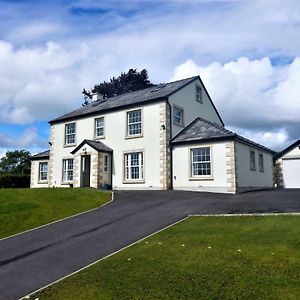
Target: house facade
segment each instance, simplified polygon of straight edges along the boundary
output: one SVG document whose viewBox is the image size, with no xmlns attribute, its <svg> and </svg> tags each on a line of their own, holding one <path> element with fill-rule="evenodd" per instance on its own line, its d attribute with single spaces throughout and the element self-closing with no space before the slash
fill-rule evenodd
<svg viewBox="0 0 300 300">
<path fill-rule="evenodd" d="M 221 118 L 199 76 L 152 87 L 103 100 L 99 95 L 94 95 L 91 103 L 76 110 L 50 121 L 50 150 L 32 157 L 31 187 L 83 187 L 125 189 L 183 189 L 201 191 L 226 192 L 234 193 L 245 189 L 269 188 L 273 186 L 271 161 L 273 152 L 267 148 L 245 139 L 225 129 Z"/>
</svg>

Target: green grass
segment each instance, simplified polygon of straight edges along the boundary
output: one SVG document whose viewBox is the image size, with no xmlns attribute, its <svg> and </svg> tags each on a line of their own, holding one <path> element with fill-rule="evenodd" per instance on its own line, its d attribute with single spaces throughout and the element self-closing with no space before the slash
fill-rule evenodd
<svg viewBox="0 0 300 300">
<path fill-rule="evenodd" d="M 180 299 L 300 299 L 300 218 L 293 216 L 277 216 L 273 217 L 194 217 L 134 245 L 48 288 L 33 296 L 41 299 Z"/>
<path fill-rule="evenodd" d="M 111 199 L 111 194 L 107 192 L 102 192 L 98 190 L 88 189 L 49 188 L 43 189 L 0 189 L 0 238 L 6 237 L 26 230 L 34 228 L 65 217 L 97 207 L 107 202 Z"/>
</svg>

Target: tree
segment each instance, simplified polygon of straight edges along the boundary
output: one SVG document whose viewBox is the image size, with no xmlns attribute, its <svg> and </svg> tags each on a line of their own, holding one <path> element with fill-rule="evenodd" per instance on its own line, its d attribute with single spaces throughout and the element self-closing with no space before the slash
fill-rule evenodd
<svg viewBox="0 0 300 300">
<path fill-rule="evenodd" d="M 7 151 L 5 156 L 0 159 L 0 174 L 30 174 L 30 156 L 31 156 L 30 152 L 29 152 L 25 150 L 16 150 L 14 151 Z"/>
<path fill-rule="evenodd" d="M 109 82 L 104 81 L 104 82 L 94 86 L 92 90 L 93 93 L 97 92 L 103 95 L 104 98 L 108 98 L 130 92 L 142 89 L 153 86 L 148 77 L 148 73 L 146 69 L 144 69 L 139 72 L 135 69 L 129 69 L 127 73 L 121 73 L 121 75 L 117 77 L 112 77 Z M 86 95 L 86 93 L 83 94 Z"/>
</svg>

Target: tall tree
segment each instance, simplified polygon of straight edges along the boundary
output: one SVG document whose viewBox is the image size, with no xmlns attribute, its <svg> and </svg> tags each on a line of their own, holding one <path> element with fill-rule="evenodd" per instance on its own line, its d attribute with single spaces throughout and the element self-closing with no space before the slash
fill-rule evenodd
<svg viewBox="0 0 300 300">
<path fill-rule="evenodd" d="M 0 174 L 30 174 L 30 156 L 31 156 L 30 152 L 29 152 L 25 150 L 16 150 L 14 151 L 7 151 L 5 156 L 0 159 Z"/>
<path fill-rule="evenodd" d="M 97 92 L 101 94 L 106 98 L 108 98 L 130 92 L 142 89 L 153 86 L 154 84 L 150 82 L 148 74 L 148 70 L 144 69 L 139 72 L 135 69 L 129 69 L 128 72 L 122 73 L 117 77 L 112 77 L 109 82 L 104 81 L 104 82 L 94 86 L 91 92 Z"/>
</svg>

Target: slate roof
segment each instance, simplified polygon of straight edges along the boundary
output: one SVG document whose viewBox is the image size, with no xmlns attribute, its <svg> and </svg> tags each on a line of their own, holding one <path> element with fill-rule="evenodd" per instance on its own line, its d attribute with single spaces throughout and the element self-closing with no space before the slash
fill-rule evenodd
<svg viewBox="0 0 300 300">
<path fill-rule="evenodd" d="M 54 119 L 49 122 L 51 124 L 63 121 L 75 119 L 79 117 L 96 114 L 100 112 L 104 112 L 128 106 L 132 106 L 138 104 L 157 101 L 165 99 L 174 93 L 197 79 L 201 80 L 199 76 L 195 76 L 193 77 L 168 83 L 156 85 L 155 86 L 140 90 L 109 98 L 108 99 L 95 101 L 87 105 Z M 210 98 L 210 100 L 220 119 L 222 123 L 222 121 L 213 103 Z"/>
<path fill-rule="evenodd" d="M 198 117 L 180 132 L 172 139 L 171 144 L 175 145 L 178 144 L 183 144 L 197 142 L 202 142 L 220 140 L 236 140 L 253 146 L 261 149 L 268 152 L 275 153 L 274 151 L 266 147 L 254 142 L 239 135 L 219 125 L 206 120 L 202 118 Z"/>
<path fill-rule="evenodd" d="M 299 148 L 300 146 L 300 140 L 298 140 L 296 141 L 280 152 L 276 154 L 278 155 L 275 156 L 275 159 L 279 159 L 280 158 L 290 151 L 291 150 L 298 146 Z"/>
<path fill-rule="evenodd" d="M 110 153 L 114 151 L 109 147 L 103 143 L 99 141 L 97 141 L 85 139 L 71 152 L 71 154 L 75 154 L 84 144 L 88 144 L 91 147 L 97 151 L 102 152 L 106 152 Z"/>
<path fill-rule="evenodd" d="M 36 160 L 45 159 L 49 158 L 50 154 L 50 150 L 46 150 L 46 151 L 36 154 L 32 156 L 31 155 L 31 160 Z"/>
</svg>

